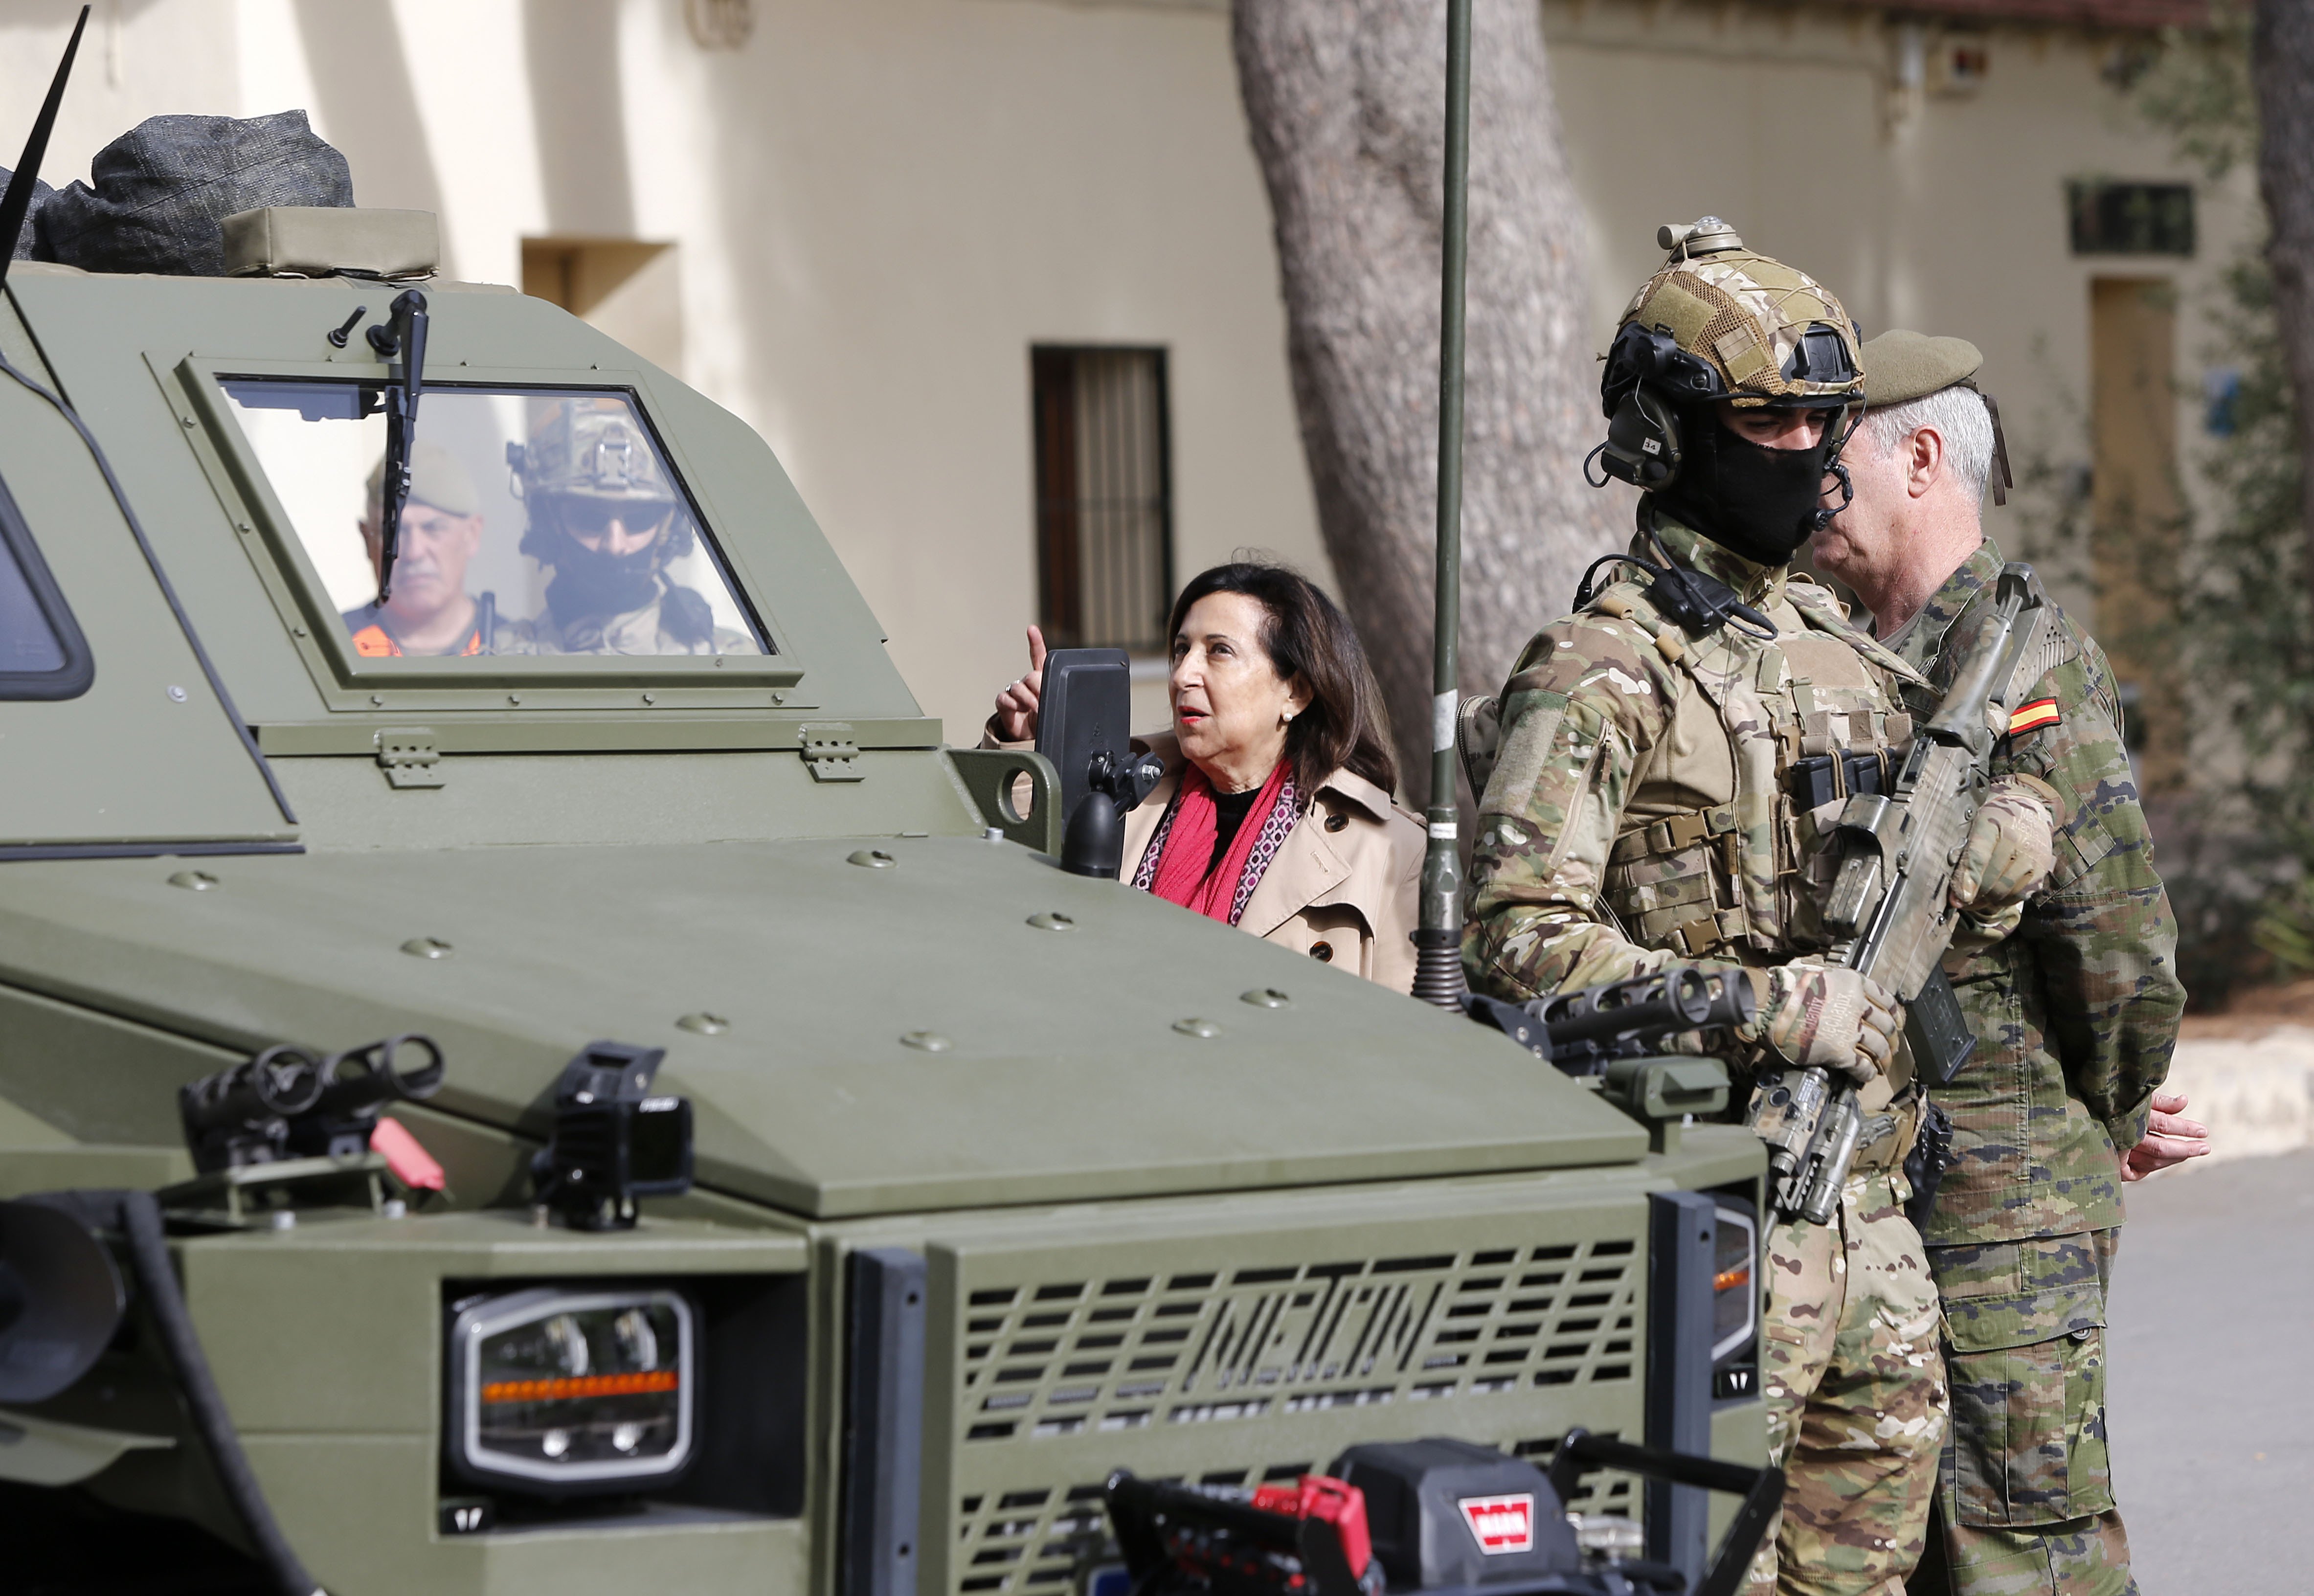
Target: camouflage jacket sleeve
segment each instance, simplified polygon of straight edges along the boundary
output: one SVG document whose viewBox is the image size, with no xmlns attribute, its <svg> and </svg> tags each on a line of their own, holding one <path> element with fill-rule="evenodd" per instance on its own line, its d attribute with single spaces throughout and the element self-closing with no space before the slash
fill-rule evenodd
<svg viewBox="0 0 2314 1596">
<path fill-rule="evenodd" d="M 1683 679 L 1663 659 L 1640 625 L 1599 614 L 1582 614 L 1554 625 L 1531 642 L 1502 693 L 1500 754 L 1481 800 L 1471 874 L 1462 958 L 1471 990 L 1514 1001 L 1624 978 L 1669 963 L 1670 954 L 1643 950 L 1627 939 L 1600 893 L 1628 796 L 1671 717 Z"/>
<path fill-rule="evenodd" d="M 2056 721 L 2010 736 L 1995 762 L 1995 775 L 2016 772 L 2041 778 L 2059 795 L 2064 812 L 2057 816 L 2056 864 L 2047 888 L 2029 901 L 2018 935 L 2028 939 L 2045 990 L 2050 1046 L 2062 1065 L 2071 1094 L 2107 1128 L 2116 1150 L 2126 1151 L 2144 1135 L 2150 1095 L 2165 1080 L 2186 997 L 2175 964 L 2176 927 L 2165 890 L 2154 869 L 2151 842 L 2127 760 L 2107 664 L 2094 641 L 2077 632 L 2078 651 L 2044 676 L 2026 702 L 2054 699 Z"/>
</svg>

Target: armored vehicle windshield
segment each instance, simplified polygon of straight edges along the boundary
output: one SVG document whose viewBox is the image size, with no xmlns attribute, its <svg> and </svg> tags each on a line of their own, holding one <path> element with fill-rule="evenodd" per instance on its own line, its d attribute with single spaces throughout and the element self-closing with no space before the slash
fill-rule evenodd
<svg viewBox="0 0 2314 1596">
<path fill-rule="evenodd" d="M 340 613 L 355 652 L 362 656 L 760 654 L 774 651 L 740 599 L 704 526 L 631 398 L 621 392 L 435 387 L 426 396 L 411 463 L 411 488 L 382 604 L 380 525 L 386 428 L 378 384 L 224 376 L 218 384 L 304 554 L 302 575 Z"/>
</svg>

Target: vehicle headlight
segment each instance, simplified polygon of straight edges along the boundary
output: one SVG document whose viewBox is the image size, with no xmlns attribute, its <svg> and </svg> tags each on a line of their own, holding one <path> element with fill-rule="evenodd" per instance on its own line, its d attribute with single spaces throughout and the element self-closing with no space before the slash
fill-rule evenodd
<svg viewBox="0 0 2314 1596">
<path fill-rule="evenodd" d="M 453 1468 L 475 1480 L 549 1495 L 634 1488 L 679 1474 L 692 1458 L 698 1383 L 693 1308 L 683 1294 L 667 1289 L 586 1290 L 546 1288 L 467 1299 L 455 1306 L 448 1348 L 451 1406 L 447 1449 Z"/>
<path fill-rule="evenodd" d="M 1715 1371 L 1715 1396 L 1721 1399 L 1753 1396 L 1757 1391 L 1757 1358 L 1755 1346 L 1761 1292 L 1758 1275 L 1758 1231 L 1753 1216 L 1722 1202 L 1715 1212 L 1712 1355 Z"/>
</svg>

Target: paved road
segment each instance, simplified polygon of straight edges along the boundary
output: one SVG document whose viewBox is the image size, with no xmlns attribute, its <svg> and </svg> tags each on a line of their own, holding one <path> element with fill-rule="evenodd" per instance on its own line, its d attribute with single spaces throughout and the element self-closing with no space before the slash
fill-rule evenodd
<svg viewBox="0 0 2314 1596">
<path fill-rule="evenodd" d="M 2309 1596 L 2314 1586 L 2314 1151 L 2230 1161 L 2133 1187 L 2110 1309 L 2108 1414 L 2115 1479 L 2143 1596 Z"/>
</svg>

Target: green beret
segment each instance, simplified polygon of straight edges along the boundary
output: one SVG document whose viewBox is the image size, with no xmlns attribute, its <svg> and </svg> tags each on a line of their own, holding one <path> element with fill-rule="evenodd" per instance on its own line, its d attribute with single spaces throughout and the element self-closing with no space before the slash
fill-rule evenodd
<svg viewBox="0 0 2314 1596">
<path fill-rule="evenodd" d="M 480 513 L 482 504 L 469 474 L 453 454 L 439 443 L 420 436 L 412 447 L 411 463 L 411 500 L 460 517 Z M 382 506 L 384 462 L 382 456 L 367 477 L 367 488 L 369 514 L 375 519 Z"/>
<path fill-rule="evenodd" d="M 1861 352 L 1865 375 L 1864 393 L 1868 408 L 1880 408 L 1909 402 L 1957 384 L 1970 384 L 1983 363 L 1983 353 L 1973 344 L 1958 338 L 1931 337 L 1908 331 L 1892 330 L 1868 340 Z"/>
</svg>

